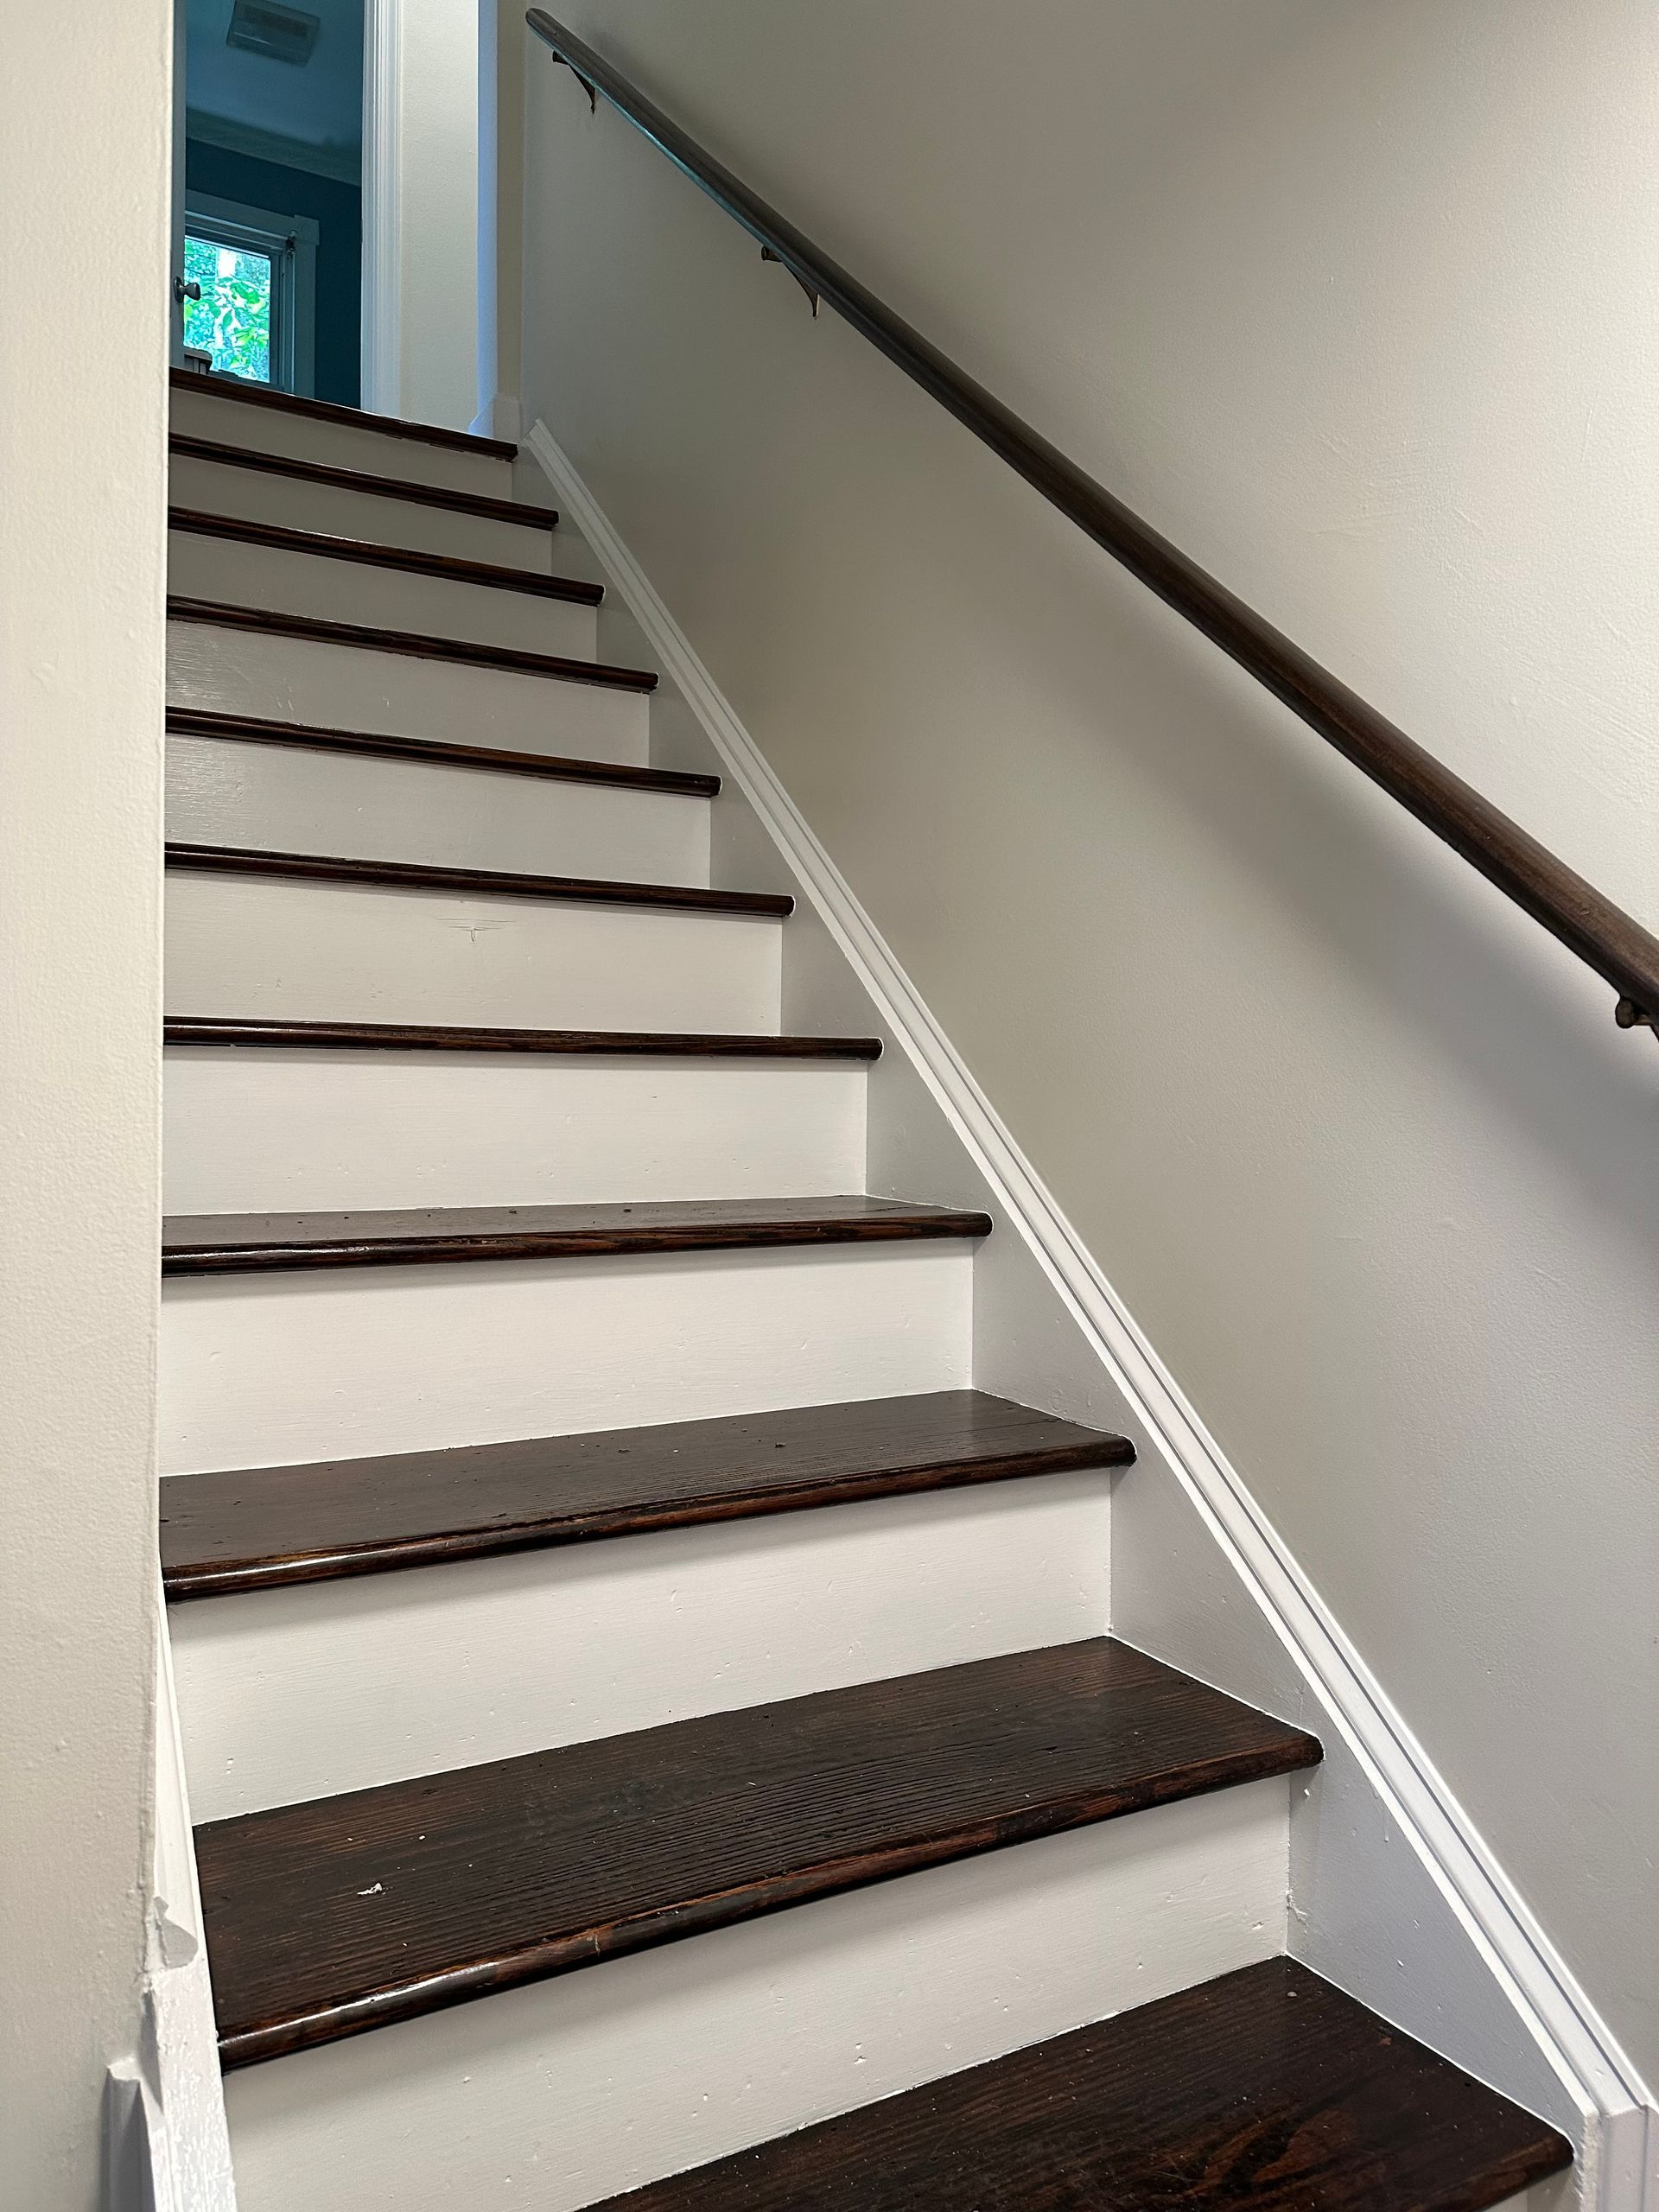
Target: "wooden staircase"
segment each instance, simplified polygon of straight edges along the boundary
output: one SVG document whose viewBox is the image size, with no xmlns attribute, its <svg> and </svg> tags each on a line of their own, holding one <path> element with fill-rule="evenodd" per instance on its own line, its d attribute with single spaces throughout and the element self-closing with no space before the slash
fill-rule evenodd
<svg viewBox="0 0 1659 2212">
<path fill-rule="evenodd" d="M 879 1040 L 783 1030 L 786 888 L 715 883 L 716 775 L 652 760 L 652 673 L 600 660 L 600 586 L 554 575 L 556 516 L 516 494 L 512 448 L 185 377 L 175 379 L 162 1551 L 242 2209 L 634 2205 L 943 2212 L 1196 2206 L 1480 2212 L 1570 2162 L 1562 2139 L 1284 1958 L 1290 1787 L 1319 1760 L 1314 1739 L 1106 1637 L 1106 1498 L 1129 1443 L 973 1389 L 973 1282 L 988 1214 L 865 1191 L 865 1110 Z"/>
</svg>

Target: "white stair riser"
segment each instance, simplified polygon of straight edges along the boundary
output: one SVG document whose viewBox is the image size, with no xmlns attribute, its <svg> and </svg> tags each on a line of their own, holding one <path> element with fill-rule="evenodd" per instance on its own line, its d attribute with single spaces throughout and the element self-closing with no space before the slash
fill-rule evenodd
<svg viewBox="0 0 1659 2212">
<path fill-rule="evenodd" d="M 512 497 L 512 464 L 499 457 L 403 437 L 372 428 L 377 417 L 365 413 L 359 424 L 343 424 L 215 395 L 175 389 L 171 395 L 170 427 L 176 433 L 236 447 L 302 459 L 328 466 L 504 499 Z"/>
<path fill-rule="evenodd" d="M 230 2075 L 226 2082 L 240 2212 L 565 2212 L 1284 1952 L 1288 1789 L 1275 1779 L 934 1869 Z"/>
<path fill-rule="evenodd" d="M 894 1499 L 184 1604 L 169 1614 L 194 1818 L 205 1821 L 652 1726 L 662 1723 L 1097 1635 L 1108 1619 L 1108 1476 L 1059 1475 L 909 1499 Z"/>
<path fill-rule="evenodd" d="M 480 898 L 315 881 L 171 873 L 167 893 L 167 1010 L 183 1015 L 426 1022 L 482 1026 L 777 1033 L 783 923 L 772 918 L 518 899 Z"/>
<path fill-rule="evenodd" d="M 499 519 L 410 500 L 345 489 L 299 478 L 174 454 L 168 466 L 169 503 L 189 509 L 334 534 L 395 547 L 425 550 L 551 574 L 557 532 L 543 524 Z"/>
<path fill-rule="evenodd" d="M 231 629 L 202 623 L 171 621 L 168 626 L 168 699 L 174 705 L 421 739 L 483 744 L 636 766 L 648 765 L 648 695 L 600 684 L 441 661 L 409 654 Z"/>
<path fill-rule="evenodd" d="M 963 1239 L 567 1260 L 346 1268 L 169 1279 L 162 1294 L 160 1462 L 162 1472 L 289 1464 L 968 1387 L 970 1381 L 972 1244 Z"/>
<path fill-rule="evenodd" d="M 167 830 L 169 839 L 288 851 L 704 887 L 709 883 L 710 801 L 687 796 L 322 750 L 174 734 L 167 746 Z"/>
<path fill-rule="evenodd" d="M 165 1074 L 164 1202 L 169 1213 L 193 1213 L 809 1196 L 856 1192 L 865 1187 L 865 1074 L 862 1063 L 779 1063 L 315 1050 L 170 1048 Z"/>
<path fill-rule="evenodd" d="M 169 534 L 168 583 L 175 594 L 591 660 L 595 657 L 596 611 L 594 607 L 486 586 L 176 530 Z"/>
</svg>

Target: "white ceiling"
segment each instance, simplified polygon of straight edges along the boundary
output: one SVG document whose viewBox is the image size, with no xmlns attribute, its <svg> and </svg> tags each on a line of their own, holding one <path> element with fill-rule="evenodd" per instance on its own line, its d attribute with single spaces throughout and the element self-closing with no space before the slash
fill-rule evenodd
<svg viewBox="0 0 1659 2212">
<path fill-rule="evenodd" d="M 226 45 L 233 0 L 175 0 L 187 9 L 186 102 L 188 108 L 229 124 L 338 154 L 356 153 L 361 144 L 363 0 L 287 0 L 287 3 L 320 17 L 321 27 L 311 59 L 303 67 Z"/>
</svg>

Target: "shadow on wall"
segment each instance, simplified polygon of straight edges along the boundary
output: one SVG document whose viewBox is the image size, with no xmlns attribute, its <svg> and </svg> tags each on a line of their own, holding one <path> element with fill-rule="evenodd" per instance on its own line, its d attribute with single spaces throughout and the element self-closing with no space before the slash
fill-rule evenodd
<svg viewBox="0 0 1659 2212">
<path fill-rule="evenodd" d="M 343 405 L 357 406 L 360 400 L 361 251 L 361 191 L 358 184 L 257 158 L 189 137 L 186 149 L 186 190 L 315 220 L 319 227 L 316 262 L 315 396 Z"/>
</svg>

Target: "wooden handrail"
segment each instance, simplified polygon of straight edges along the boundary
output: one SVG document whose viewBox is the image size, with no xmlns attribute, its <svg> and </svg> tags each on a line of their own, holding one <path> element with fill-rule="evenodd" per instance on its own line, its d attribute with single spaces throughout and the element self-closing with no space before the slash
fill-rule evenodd
<svg viewBox="0 0 1659 2212">
<path fill-rule="evenodd" d="M 576 75 L 593 104 L 601 94 L 797 278 L 816 304 L 821 299 L 923 388 L 1069 518 L 1598 973 L 1618 993 L 1618 1021 L 1659 1029 L 1659 939 L 1160 535 L 882 302 L 710 155 L 601 56 L 539 8 L 530 9 L 527 24 Z"/>
</svg>

